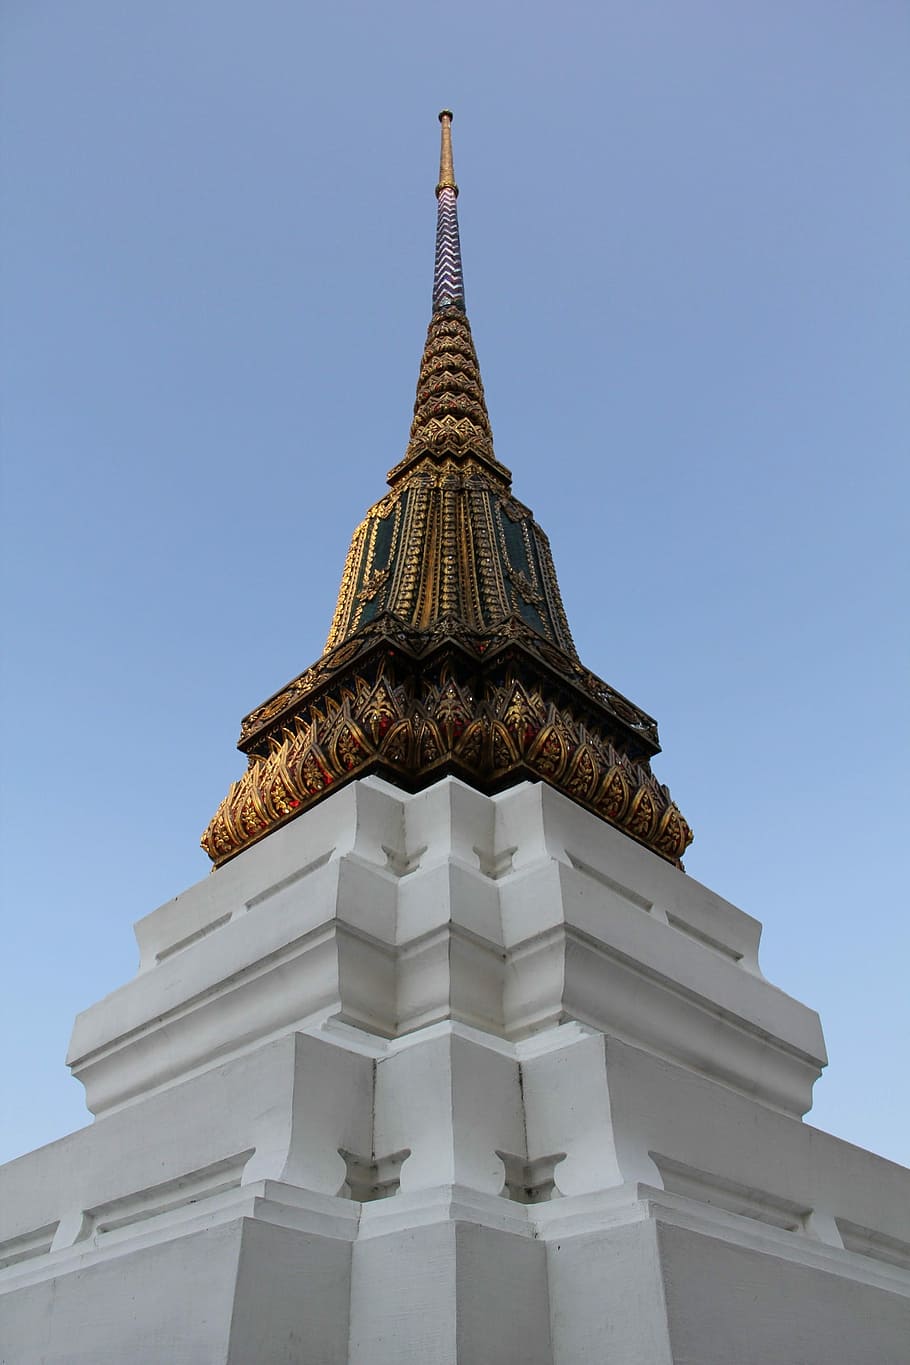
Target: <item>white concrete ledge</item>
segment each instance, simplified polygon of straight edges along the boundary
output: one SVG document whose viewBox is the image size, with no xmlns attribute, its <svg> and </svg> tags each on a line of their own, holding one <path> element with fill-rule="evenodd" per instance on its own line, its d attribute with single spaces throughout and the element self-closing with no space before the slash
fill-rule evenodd
<svg viewBox="0 0 910 1365">
<path fill-rule="evenodd" d="M 450 778 L 414 796 L 372 778 L 352 784 L 136 925 L 142 961 L 138 977 L 77 1018 L 68 1057 L 74 1073 L 84 1083 L 90 1110 L 99 1115 L 254 1043 L 329 1014 L 389 1038 L 450 1017 L 513 1040 L 571 1017 L 691 1067 L 790 1114 L 804 1114 L 826 1055 L 817 1015 L 764 981 L 757 962 L 759 924 L 543 784 L 524 784 L 491 799 Z"/>
</svg>

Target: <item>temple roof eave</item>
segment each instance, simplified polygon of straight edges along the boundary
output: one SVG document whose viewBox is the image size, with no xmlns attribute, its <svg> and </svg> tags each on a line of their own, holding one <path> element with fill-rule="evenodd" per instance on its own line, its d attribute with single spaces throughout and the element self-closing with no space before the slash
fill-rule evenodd
<svg viewBox="0 0 910 1365">
<path fill-rule="evenodd" d="M 244 718 L 237 748 L 248 754 L 265 747 L 312 704 L 318 704 L 333 688 L 344 687 L 370 664 L 374 656 L 393 645 L 396 651 L 429 669 L 445 651 L 457 650 L 473 667 L 486 669 L 506 655 L 521 657 L 546 676 L 551 687 L 575 704 L 575 710 L 598 714 L 602 727 L 631 742 L 639 757 L 652 757 L 661 751 L 656 720 L 577 661 L 569 667 L 561 653 L 536 634 L 518 615 L 508 615 L 488 630 L 469 630 L 458 617 L 439 617 L 431 631 L 417 631 L 409 620 L 385 611 L 340 644 Z"/>
</svg>

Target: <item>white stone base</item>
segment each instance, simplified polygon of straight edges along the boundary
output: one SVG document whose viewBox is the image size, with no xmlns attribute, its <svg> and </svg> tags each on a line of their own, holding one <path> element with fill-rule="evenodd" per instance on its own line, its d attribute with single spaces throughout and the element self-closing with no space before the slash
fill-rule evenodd
<svg viewBox="0 0 910 1365">
<path fill-rule="evenodd" d="M 371 778 L 346 789 L 136 926 L 144 957 L 138 978 L 77 1020 L 71 1056 L 98 1116 L 94 1125 L 0 1168 L 0 1362 L 4 1365 L 255 1365 L 286 1363 L 466 1365 L 907 1365 L 910 1351 L 910 1172 L 808 1127 L 801 1119 L 825 1055 L 816 1016 L 765 983 L 757 964 L 758 924 L 548 789 L 527 784 L 491 800 L 450 779 L 412 798 Z"/>
</svg>

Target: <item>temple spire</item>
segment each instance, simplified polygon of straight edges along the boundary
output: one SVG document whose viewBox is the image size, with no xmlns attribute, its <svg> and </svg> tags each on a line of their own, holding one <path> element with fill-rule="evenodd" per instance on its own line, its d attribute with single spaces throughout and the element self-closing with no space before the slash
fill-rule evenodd
<svg viewBox="0 0 910 1365">
<path fill-rule="evenodd" d="M 454 177 L 451 135 L 452 112 L 444 109 L 439 115 L 441 127 L 441 142 L 439 180 L 436 189 L 438 205 L 433 297 L 433 314 L 452 306 L 465 310 L 464 288 L 457 211 L 458 189 Z"/>
<path fill-rule="evenodd" d="M 352 779 L 377 774 L 412 791 L 448 773 L 488 793 L 525 780 L 547 782 L 671 863 L 679 860 L 691 838 L 689 827 L 649 767 L 660 746 L 654 720 L 583 666 L 575 650 L 546 536 L 529 509 L 512 495 L 510 471 L 494 455 L 491 427 L 464 298 L 451 141 L 451 111 L 440 113 L 441 143 L 433 301 L 406 453 L 388 475 L 389 488 L 354 531 L 323 656 L 243 719 L 240 745 L 249 767 L 222 802 L 201 841 L 215 864 L 223 863 Z M 605 611 L 615 565 L 605 564 Z"/>
<path fill-rule="evenodd" d="M 509 470 L 496 459 L 477 357 L 466 312 L 457 211 L 458 190 L 454 177 L 451 138 L 452 111 L 444 110 L 439 115 L 441 134 L 439 181 L 436 187 L 437 219 L 432 313 L 418 377 L 417 392 L 408 445 L 404 458 L 389 472 L 389 481 L 393 486 L 424 457 L 476 458 L 507 485 L 511 478 Z"/>
</svg>

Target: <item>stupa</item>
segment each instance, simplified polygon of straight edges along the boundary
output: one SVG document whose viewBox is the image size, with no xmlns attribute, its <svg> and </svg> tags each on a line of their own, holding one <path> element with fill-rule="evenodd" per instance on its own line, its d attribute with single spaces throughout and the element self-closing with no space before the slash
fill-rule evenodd
<svg viewBox="0 0 910 1365">
<path fill-rule="evenodd" d="M 243 719 L 239 746 L 248 762 L 202 836 L 213 874 L 138 922 L 138 976 L 76 1019 L 68 1060 L 95 1119 L 90 1126 L 0 1168 L 0 1362 L 4 1365 L 280 1365 L 401 1365 L 905 1365 L 910 1356 L 910 1173 L 804 1123 L 826 1055 L 818 1015 L 769 984 L 758 967 L 759 923 L 688 876 L 680 864 L 692 831 L 649 765 L 659 748 L 655 721 L 583 666 L 573 644 L 547 540 L 497 457 L 465 305 L 449 112 L 443 113 L 433 305 L 407 450 L 352 538 L 329 636 L 320 659 Z"/>
<path fill-rule="evenodd" d="M 209 855 L 219 865 L 354 778 L 374 772 L 413 792 L 450 773 L 489 794 L 525 780 L 543 780 L 672 862 L 678 861 L 692 837 L 685 821 L 651 771 L 649 761 L 659 750 L 655 721 L 581 665 L 572 640 L 546 535 L 511 491 L 511 472 L 496 458 L 480 373 L 465 304 L 449 111 L 443 111 L 432 315 L 420 368 L 412 426 L 405 456 L 388 474 L 389 489 L 354 532 L 323 657 L 243 720 L 239 747 L 249 756 L 249 768 L 223 802 L 201 841 Z"/>
</svg>

